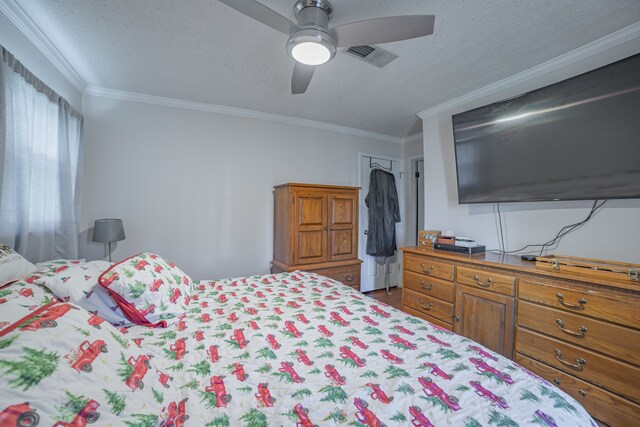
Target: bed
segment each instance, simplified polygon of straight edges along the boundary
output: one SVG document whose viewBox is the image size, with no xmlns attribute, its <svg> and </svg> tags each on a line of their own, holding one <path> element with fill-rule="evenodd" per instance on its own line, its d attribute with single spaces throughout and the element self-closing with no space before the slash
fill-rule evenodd
<svg viewBox="0 0 640 427">
<path fill-rule="evenodd" d="M 304 272 L 296 272 L 221 280 L 191 282 L 186 311 L 163 327 L 133 326 L 118 328 L 75 304 L 60 300 L 31 275 L 0 290 L 0 425 L 47 426 L 87 425 L 170 426 L 282 426 L 347 425 L 365 426 L 402 425 L 425 426 L 596 426 L 585 410 L 570 396 L 509 360 L 465 338 L 376 301 L 330 278 Z"/>
</svg>

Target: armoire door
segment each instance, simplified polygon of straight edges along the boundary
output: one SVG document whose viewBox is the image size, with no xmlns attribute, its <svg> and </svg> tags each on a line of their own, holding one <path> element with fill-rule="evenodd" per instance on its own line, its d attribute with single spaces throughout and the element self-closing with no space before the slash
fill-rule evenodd
<svg viewBox="0 0 640 427">
<path fill-rule="evenodd" d="M 325 262 L 328 260 L 327 242 L 327 231 L 328 227 L 327 222 L 328 213 L 327 202 L 327 193 L 319 191 L 296 191 L 294 197 L 295 208 L 294 241 L 294 264 L 307 264 Z"/>
<path fill-rule="evenodd" d="M 329 261 L 348 260 L 357 258 L 358 248 L 358 228 L 357 224 L 358 218 L 358 203 L 357 192 L 334 193 L 330 193 L 328 197 L 329 207 Z"/>
</svg>

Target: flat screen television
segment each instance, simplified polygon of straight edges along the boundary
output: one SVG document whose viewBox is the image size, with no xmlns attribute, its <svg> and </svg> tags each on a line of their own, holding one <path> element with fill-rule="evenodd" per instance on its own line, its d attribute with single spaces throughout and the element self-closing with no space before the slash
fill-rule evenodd
<svg viewBox="0 0 640 427">
<path fill-rule="evenodd" d="M 585 200 L 631 198 L 640 198 L 640 53 L 622 60 L 580 75 L 518 96 L 452 116 L 456 160 L 459 204 L 481 203 L 562 200 Z"/>
</svg>

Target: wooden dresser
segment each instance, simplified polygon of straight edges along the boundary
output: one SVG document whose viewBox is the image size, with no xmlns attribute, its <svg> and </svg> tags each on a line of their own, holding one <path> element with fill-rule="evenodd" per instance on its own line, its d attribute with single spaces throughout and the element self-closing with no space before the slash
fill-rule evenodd
<svg viewBox="0 0 640 427">
<path fill-rule="evenodd" d="M 551 382 L 575 398 L 599 421 L 614 426 L 640 426 L 640 282 L 597 278 L 539 268 L 532 262 L 522 261 L 519 257 L 493 254 L 463 255 L 416 247 L 404 248 L 403 310 L 459 333 L 513 359 L 523 366 Z"/>
<path fill-rule="evenodd" d="M 300 270 L 315 272 L 332 278 L 359 290 L 360 286 L 360 265 L 362 261 L 358 259 L 358 224 L 359 188 L 353 187 L 289 183 L 275 187 L 274 244 L 274 256 L 271 273 Z"/>
</svg>

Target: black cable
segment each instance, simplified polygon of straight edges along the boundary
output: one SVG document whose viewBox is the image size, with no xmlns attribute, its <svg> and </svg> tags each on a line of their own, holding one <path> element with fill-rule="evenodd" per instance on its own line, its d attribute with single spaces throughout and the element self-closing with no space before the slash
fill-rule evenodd
<svg viewBox="0 0 640 427">
<path fill-rule="evenodd" d="M 504 242 L 504 237 L 502 221 L 500 207 L 500 203 L 497 203 L 497 208 L 498 216 L 500 227 L 500 233 L 501 247 L 503 252 L 504 252 L 506 248 Z"/>
</svg>

